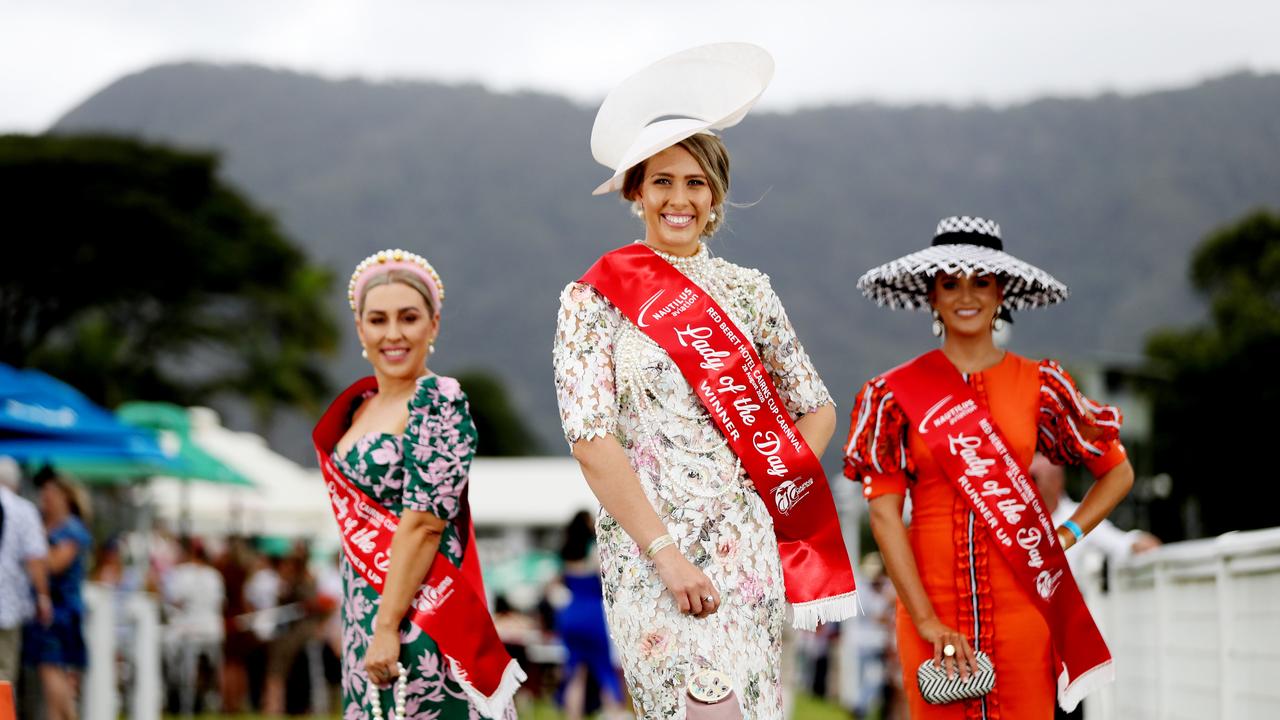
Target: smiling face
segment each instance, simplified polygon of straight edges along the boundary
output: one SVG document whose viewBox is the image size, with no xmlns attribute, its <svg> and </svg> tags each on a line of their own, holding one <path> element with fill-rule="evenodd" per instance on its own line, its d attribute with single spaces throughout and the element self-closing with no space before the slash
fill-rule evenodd
<svg viewBox="0 0 1280 720">
<path fill-rule="evenodd" d="M 379 375 L 394 378 L 417 378 L 425 366 L 429 348 L 436 336 L 439 326 L 439 316 L 429 312 L 426 300 L 418 290 L 404 283 L 392 282 L 370 288 L 364 298 L 361 315 L 356 319 L 357 333 L 371 364 Z"/>
<path fill-rule="evenodd" d="M 658 249 L 677 255 L 689 255 L 694 253 L 706 228 L 714 202 L 713 194 L 708 176 L 691 153 L 677 144 L 647 159 L 643 167 L 643 179 L 632 198 L 642 206 L 646 230 L 645 242 Z"/>
<path fill-rule="evenodd" d="M 994 274 L 972 275 L 953 275 L 940 272 L 935 277 L 930 296 L 931 305 L 937 310 L 949 336 L 964 337 L 969 336 L 990 335 L 992 331 L 992 322 L 1003 300 L 1002 285 Z"/>
</svg>

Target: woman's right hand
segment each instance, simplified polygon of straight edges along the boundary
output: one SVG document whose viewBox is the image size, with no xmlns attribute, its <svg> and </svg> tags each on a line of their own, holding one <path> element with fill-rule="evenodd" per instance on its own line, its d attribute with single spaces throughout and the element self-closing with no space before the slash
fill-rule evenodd
<svg viewBox="0 0 1280 720">
<path fill-rule="evenodd" d="M 948 679 L 952 679 L 957 671 L 961 678 L 968 682 L 970 675 L 977 672 L 977 662 L 967 637 L 942 623 L 937 617 L 918 623 L 916 629 L 921 638 L 934 646 L 934 662 L 936 666 L 946 669 Z M 956 652 L 950 657 L 945 656 L 944 647 L 951 644 Z"/>
<path fill-rule="evenodd" d="M 655 566 L 660 578 L 675 600 L 681 612 L 702 618 L 714 613 L 720 607 L 720 594 L 703 571 L 691 563 L 681 554 L 676 546 L 670 546 L 659 551 L 654 559 Z"/>
</svg>

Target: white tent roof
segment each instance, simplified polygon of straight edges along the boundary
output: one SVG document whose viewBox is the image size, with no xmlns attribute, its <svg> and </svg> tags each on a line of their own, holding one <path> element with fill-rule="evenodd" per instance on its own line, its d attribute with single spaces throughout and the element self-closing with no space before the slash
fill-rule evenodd
<svg viewBox="0 0 1280 720">
<path fill-rule="evenodd" d="M 212 456 L 251 480 L 255 487 L 249 488 L 193 483 L 184 488 L 181 480 L 159 479 L 150 488 L 160 517 L 176 521 L 184 505 L 188 506 L 192 532 L 198 534 L 225 534 L 229 532 L 311 537 L 326 544 L 336 544 L 337 536 L 319 470 L 305 468 L 270 449 L 263 437 L 252 433 L 232 431 L 222 426 L 215 410 L 197 407 L 189 410 L 192 440 Z"/>
<path fill-rule="evenodd" d="M 469 496 L 474 520 L 478 526 L 534 526 L 559 527 L 564 525 L 574 512 L 585 509 L 593 511 L 598 507 L 598 503 L 582 475 L 576 461 L 570 457 L 531 457 L 509 458 L 479 457 L 472 462 Z"/>
</svg>

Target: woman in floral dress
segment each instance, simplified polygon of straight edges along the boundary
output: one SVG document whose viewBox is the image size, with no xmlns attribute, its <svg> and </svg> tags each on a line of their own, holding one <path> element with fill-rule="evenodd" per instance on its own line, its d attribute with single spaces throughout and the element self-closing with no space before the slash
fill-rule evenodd
<svg viewBox="0 0 1280 720">
<path fill-rule="evenodd" d="M 477 438 L 465 395 L 456 380 L 431 373 L 425 366 L 439 329 L 439 308 L 443 293 L 437 274 L 423 258 L 399 251 L 384 251 L 385 268 L 363 263 L 352 280 L 351 300 L 364 353 L 373 367 L 377 384 L 364 380 L 364 392 L 348 393 L 325 415 L 344 412 L 347 422 L 329 457 L 344 478 L 400 521 L 390 544 L 391 561 L 381 595 L 344 555 L 340 568 L 344 587 L 342 607 L 342 681 L 344 720 L 374 719 L 369 681 L 379 688 L 377 704 L 383 718 L 394 714 L 398 662 L 405 670 L 403 711 L 407 718 L 484 718 L 433 638 L 405 617 L 432 563 L 446 561 L 460 568 L 473 537 L 466 496 L 469 469 Z"/>
<path fill-rule="evenodd" d="M 596 521 L 606 613 L 637 714 L 644 718 L 684 718 L 687 681 L 693 673 L 712 668 L 729 676 L 747 719 L 781 718 L 784 712 L 779 669 L 787 602 L 772 518 L 737 457 L 670 356 L 593 287 L 575 281 L 562 292 L 552 359 L 564 434 L 602 506 Z M 619 189 L 645 223 L 645 244 L 711 295 L 749 337 L 804 438 L 819 455 L 835 428 L 833 401 L 805 353 L 766 274 L 714 257 L 702 240 L 722 225 L 728 181 L 728 154 L 720 140 L 707 132 L 677 140 L 629 169 L 621 166 L 610 189 Z M 655 546 L 669 533 L 675 544 L 654 550 Z"/>
</svg>

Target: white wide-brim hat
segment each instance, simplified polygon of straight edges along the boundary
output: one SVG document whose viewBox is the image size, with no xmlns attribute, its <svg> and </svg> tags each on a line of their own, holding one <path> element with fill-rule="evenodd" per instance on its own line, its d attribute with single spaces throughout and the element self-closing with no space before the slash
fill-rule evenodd
<svg viewBox="0 0 1280 720">
<path fill-rule="evenodd" d="M 973 216 L 951 216 L 939 222 L 931 246 L 869 270 L 858 281 L 857 286 L 866 296 L 882 306 L 893 308 L 926 309 L 930 307 L 928 295 L 933 277 L 940 272 L 956 275 L 991 274 L 1005 278 L 1003 307 L 1014 311 L 1042 307 L 1065 300 L 1069 294 L 1068 287 L 1043 270 L 1004 252 L 999 224 L 993 221 Z"/>
<path fill-rule="evenodd" d="M 774 70 L 773 58 L 763 48 L 747 43 L 717 43 L 688 49 L 662 59 L 629 77 L 608 94 L 598 111 L 592 131 L 591 146 L 594 158 L 615 173 L 592 192 L 597 195 L 620 190 L 626 171 L 663 150 L 697 133 L 728 128 L 741 121 L 771 81 Z"/>
</svg>

